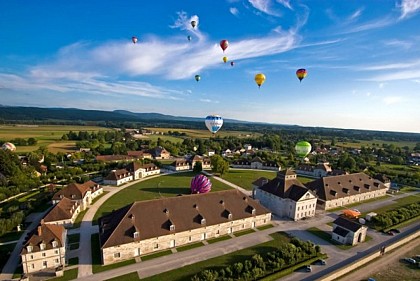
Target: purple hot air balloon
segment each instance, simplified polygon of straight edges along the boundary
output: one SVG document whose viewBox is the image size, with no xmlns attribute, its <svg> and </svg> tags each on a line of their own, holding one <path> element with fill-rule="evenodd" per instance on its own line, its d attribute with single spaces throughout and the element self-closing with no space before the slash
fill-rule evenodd
<svg viewBox="0 0 420 281">
<path fill-rule="evenodd" d="M 212 184 L 210 180 L 205 176 L 201 174 L 197 175 L 191 180 L 191 193 L 193 194 L 204 193 L 208 193 L 211 189 Z"/>
</svg>

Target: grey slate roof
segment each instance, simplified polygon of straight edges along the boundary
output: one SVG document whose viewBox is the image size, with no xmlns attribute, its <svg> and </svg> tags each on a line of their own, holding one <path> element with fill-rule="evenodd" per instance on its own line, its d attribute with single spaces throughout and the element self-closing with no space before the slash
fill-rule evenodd
<svg viewBox="0 0 420 281">
<path fill-rule="evenodd" d="M 334 233 L 342 237 L 346 237 L 348 235 L 349 231 L 338 226 L 333 230 L 333 234 Z"/>
<path fill-rule="evenodd" d="M 340 216 L 332 223 L 342 228 L 344 228 L 353 232 L 355 232 L 361 228 L 362 226 L 362 225 L 352 220 L 350 220 Z"/>
</svg>

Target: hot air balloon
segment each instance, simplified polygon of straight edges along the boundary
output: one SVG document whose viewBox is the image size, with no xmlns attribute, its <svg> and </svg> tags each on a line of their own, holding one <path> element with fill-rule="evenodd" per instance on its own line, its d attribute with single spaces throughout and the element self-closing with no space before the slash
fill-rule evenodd
<svg viewBox="0 0 420 281">
<path fill-rule="evenodd" d="M 191 184 L 190 186 L 192 195 L 193 194 L 206 193 L 210 192 L 212 185 L 211 181 L 205 176 L 201 174 L 197 175 L 191 180 Z"/>
<path fill-rule="evenodd" d="M 260 73 L 258 74 L 256 74 L 255 77 L 255 81 L 259 87 L 265 82 L 266 78 L 264 74 Z"/>
<path fill-rule="evenodd" d="M 224 56 L 226 57 L 223 57 L 223 61 L 225 64 L 228 60 L 228 57 Z"/>
<path fill-rule="evenodd" d="M 5 150 L 15 151 L 16 149 L 15 145 L 13 143 L 7 142 L 2 145 L 2 149 Z"/>
<path fill-rule="evenodd" d="M 197 82 L 200 81 L 201 78 L 200 75 L 195 75 L 195 79 Z"/>
<path fill-rule="evenodd" d="M 229 44 L 230 43 L 226 40 L 221 40 L 220 43 L 220 47 L 222 48 L 223 52 L 228 48 Z"/>
<path fill-rule="evenodd" d="M 297 77 L 300 81 L 301 83 L 302 79 L 304 79 L 307 75 L 307 70 L 305 69 L 299 69 L 296 71 L 296 75 Z"/>
<path fill-rule="evenodd" d="M 193 20 L 192 22 L 191 20 L 191 25 L 194 29 L 197 25 L 197 21 Z"/>
<path fill-rule="evenodd" d="M 137 37 L 133 36 L 132 39 L 132 41 L 135 45 L 137 43 L 138 39 Z"/>
<path fill-rule="evenodd" d="M 295 145 L 295 149 L 298 156 L 303 158 L 304 157 L 307 155 L 308 155 L 312 148 L 310 143 L 306 141 L 300 141 Z"/>
<path fill-rule="evenodd" d="M 191 41 L 192 37 L 191 36 L 187 36 L 188 41 Z"/>
<path fill-rule="evenodd" d="M 230 62 L 231 66 L 234 66 L 234 62 L 232 61 Z"/>
<path fill-rule="evenodd" d="M 223 120 L 221 116 L 217 115 L 208 115 L 205 120 L 205 124 L 209 131 L 214 134 L 221 128 L 223 124 Z"/>
</svg>

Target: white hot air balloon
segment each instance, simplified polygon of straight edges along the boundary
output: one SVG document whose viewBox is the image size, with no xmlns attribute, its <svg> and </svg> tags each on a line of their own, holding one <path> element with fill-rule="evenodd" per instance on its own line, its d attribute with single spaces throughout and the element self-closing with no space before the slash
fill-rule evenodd
<svg viewBox="0 0 420 281">
<path fill-rule="evenodd" d="M 205 124 L 209 131 L 214 134 L 221 128 L 223 124 L 223 120 L 221 116 L 217 115 L 208 115 L 205 120 Z"/>
<path fill-rule="evenodd" d="M 15 145 L 13 143 L 7 142 L 2 145 L 2 149 L 5 150 L 15 151 L 16 149 Z"/>
</svg>

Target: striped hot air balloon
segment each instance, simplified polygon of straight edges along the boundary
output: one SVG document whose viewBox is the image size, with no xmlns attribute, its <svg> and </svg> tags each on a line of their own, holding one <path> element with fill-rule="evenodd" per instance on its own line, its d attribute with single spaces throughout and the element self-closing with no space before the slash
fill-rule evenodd
<svg viewBox="0 0 420 281">
<path fill-rule="evenodd" d="M 221 116 L 217 115 L 208 115 L 205 120 L 205 124 L 209 131 L 214 134 L 218 131 L 219 131 L 223 124 L 223 120 Z"/>
<path fill-rule="evenodd" d="M 191 190 L 191 193 L 194 194 L 202 193 L 206 193 L 210 192 L 212 185 L 211 181 L 205 176 L 201 174 L 198 174 L 200 175 L 196 175 L 191 181 L 191 187 L 190 185 Z"/>
</svg>

